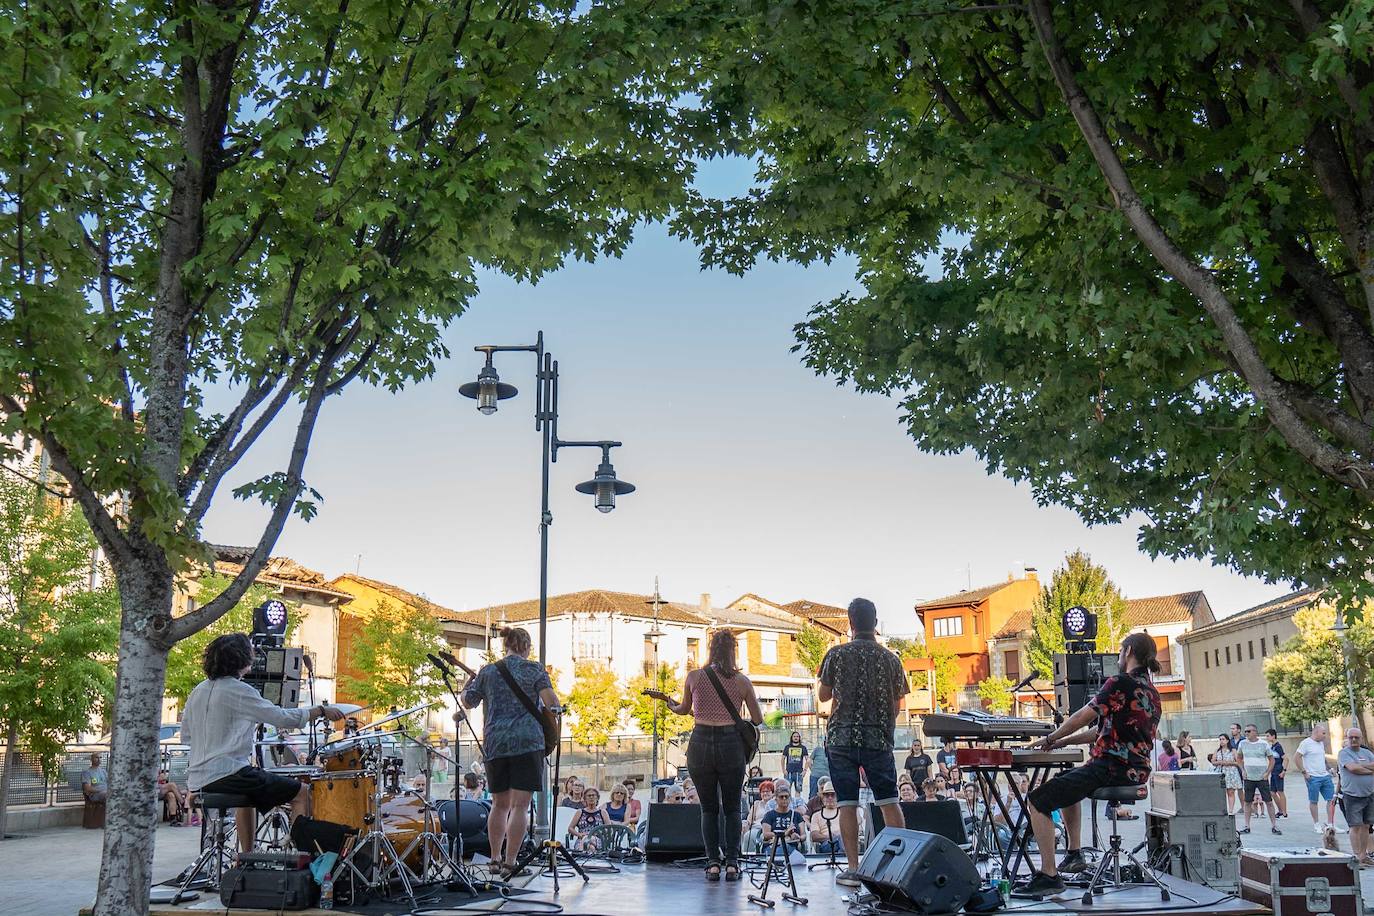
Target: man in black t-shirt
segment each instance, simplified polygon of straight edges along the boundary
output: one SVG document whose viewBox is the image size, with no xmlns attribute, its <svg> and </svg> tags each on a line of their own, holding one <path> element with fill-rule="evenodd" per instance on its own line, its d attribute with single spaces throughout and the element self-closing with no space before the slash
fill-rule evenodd
<svg viewBox="0 0 1374 916">
<path fill-rule="evenodd" d="M 912 741 L 911 750 L 904 762 L 903 766 L 910 775 L 914 786 L 921 786 L 929 775 L 933 762 L 931 758 L 923 749 L 919 741 Z"/>
<path fill-rule="evenodd" d="M 955 741 L 951 738 L 943 738 L 941 750 L 937 753 L 936 760 L 938 764 L 938 775 L 948 778 L 950 769 L 957 765 L 957 759 Z"/>
<path fill-rule="evenodd" d="M 1013 890 L 1013 896 L 1037 898 L 1064 892 L 1065 886 L 1058 872 L 1082 872 L 1088 867 L 1080 848 L 1080 803 L 1102 787 L 1140 785 L 1142 796 L 1151 771 L 1153 747 L 1160 717 L 1160 696 L 1150 677 L 1160 669 L 1152 636 L 1134 632 L 1123 640 L 1119 657 L 1119 674 L 1108 679 L 1094 698 L 1066 719 L 1060 727 L 1031 747 L 1045 751 L 1071 744 L 1091 743 L 1091 761 L 1038 785 L 1028 796 L 1028 813 L 1041 856 L 1041 867 L 1027 883 Z M 1051 814 L 1060 810 L 1067 835 L 1066 858 L 1055 866 L 1055 829 Z"/>
</svg>

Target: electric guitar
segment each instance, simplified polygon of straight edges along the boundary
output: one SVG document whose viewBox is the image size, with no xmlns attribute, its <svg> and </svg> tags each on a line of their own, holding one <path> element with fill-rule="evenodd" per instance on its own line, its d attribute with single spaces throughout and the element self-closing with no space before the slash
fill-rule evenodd
<svg viewBox="0 0 1374 916">
<path fill-rule="evenodd" d="M 677 705 L 677 701 L 665 692 L 657 689 L 645 689 L 640 692 L 644 695 L 657 700 L 660 700 L 671 705 Z"/>
</svg>

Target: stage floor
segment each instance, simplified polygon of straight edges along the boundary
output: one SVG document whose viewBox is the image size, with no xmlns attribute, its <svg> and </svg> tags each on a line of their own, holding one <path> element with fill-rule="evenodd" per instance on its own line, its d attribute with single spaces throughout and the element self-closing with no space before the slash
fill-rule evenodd
<svg viewBox="0 0 1374 916">
<path fill-rule="evenodd" d="M 757 890 L 747 876 L 738 883 L 707 883 L 699 868 L 684 868 L 668 862 L 618 866 L 619 872 L 603 871 L 605 862 L 591 862 L 590 881 L 585 883 L 565 866 L 559 878 L 559 894 L 554 896 L 554 879 L 544 874 L 519 879 L 528 894 L 509 901 L 510 909 L 530 912 L 521 904 L 558 903 L 565 912 L 586 916 L 661 913 L 674 916 L 729 916 L 770 912 L 746 898 Z M 1000 913 L 1042 916 L 1046 914 L 1091 913 L 1106 916 L 1168 913 L 1172 916 L 1256 916 L 1270 912 L 1263 907 L 1175 878 L 1163 876 L 1173 898 L 1163 903 L 1154 887 L 1132 887 L 1109 891 L 1087 906 L 1081 904 L 1081 892 L 1071 888 L 1062 896 L 1041 901 L 1015 900 Z M 769 897 L 777 903 L 772 912 L 800 911 L 815 916 L 846 916 L 859 890 L 835 885 L 831 869 L 808 871 L 796 872 L 799 895 L 809 900 L 805 907 L 782 901 L 776 881 L 770 888 Z M 226 913 L 232 916 L 268 916 L 279 911 L 225 910 L 216 899 L 205 899 L 178 906 L 153 906 L 151 916 L 183 914 Z M 479 902 L 474 907 L 500 912 L 506 908 L 499 899 Z M 305 911 L 307 916 L 349 913 L 346 909 Z M 410 908 L 397 905 L 393 916 L 404 916 Z M 426 911 L 442 915 L 443 907 Z"/>
</svg>

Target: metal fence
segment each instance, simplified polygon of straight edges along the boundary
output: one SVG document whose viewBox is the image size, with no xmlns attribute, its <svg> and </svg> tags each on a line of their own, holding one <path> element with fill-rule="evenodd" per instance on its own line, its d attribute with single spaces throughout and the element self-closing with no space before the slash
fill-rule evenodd
<svg viewBox="0 0 1374 916">
<path fill-rule="evenodd" d="M 83 772 L 90 767 L 89 758 L 90 753 L 100 753 L 104 758 L 103 765 L 108 768 L 108 747 L 95 745 L 69 746 L 61 759 L 59 776 L 51 780 L 44 775 L 35 758 L 23 751 L 16 752 L 14 769 L 7 799 L 8 806 L 50 806 L 78 803 L 83 800 L 81 785 Z M 162 754 L 161 766 L 169 769 L 169 778 L 184 789 L 186 784 L 186 772 L 190 758 L 183 752 Z M 0 750 L 0 768 L 5 765 L 6 752 Z"/>
</svg>

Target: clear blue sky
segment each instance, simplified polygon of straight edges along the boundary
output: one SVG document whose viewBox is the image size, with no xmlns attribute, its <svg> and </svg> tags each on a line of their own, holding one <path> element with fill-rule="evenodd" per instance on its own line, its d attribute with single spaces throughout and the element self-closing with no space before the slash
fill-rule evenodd
<svg viewBox="0 0 1374 916">
<path fill-rule="evenodd" d="M 706 591 L 721 605 L 748 591 L 782 602 L 805 598 L 843 606 L 857 594 L 873 598 L 889 634 L 915 631 L 914 602 L 966 588 L 994 582 L 1029 564 L 1046 579 L 1068 551 L 1082 548 L 1103 564 L 1130 598 L 1204 588 L 1217 614 L 1230 614 L 1285 590 L 1202 562 L 1152 560 L 1137 550 L 1135 525 L 1088 528 L 1066 509 L 1037 507 L 1028 488 L 988 475 L 973 455 L 934 456 L 921 453 L 900 428 L 895 402 L 842 389 L 812 374 L 791 351 L 793 327 L 815 303 L 856 287 L 852 261 L 818 266 L 764 264 L 743 278 L 699 270 L 695 249 L 647 226 L 622 260 L 572 265 L 532 287 L 489 276 L 475 305 L 446 334 L 453 355 L 430 380 L 396 395 L 356 384 L 325 405 L 305 477 L 325 497 L 315 521 L 292 519 L 274 551 L 333 576 L 356 568 L 458 610 L 537 597 L 539 438 L 533 427 L 533 357 L 522 353 L 498 357 L 497 370 L 522 393 L 488 418 L 455 392 L 481 366 L 475 343 L 531 343 L 540 328 L 561 369 L 561 433 L 564 439 L 621 439 L 612 457 L 619 475 L 641 488 L 604 516 L 572 487 L 593 474 L 599 452 L 569 449 L 553 468 L 550 591 L 554 594 L 596 587 L 648 593 L 658 575 L 666 598 L 694 602 Z M 266 515 L 262 507 L 227 498 L 228 488 L 205 524 L 208 541 L 252 544 Z M 279 422 L 231 484 L 284 466 L 290 428 Z M 706 169 L 702 181 L 716 191 L 748 179 L 747 165 L 727 162 Z"/>
</svg>

